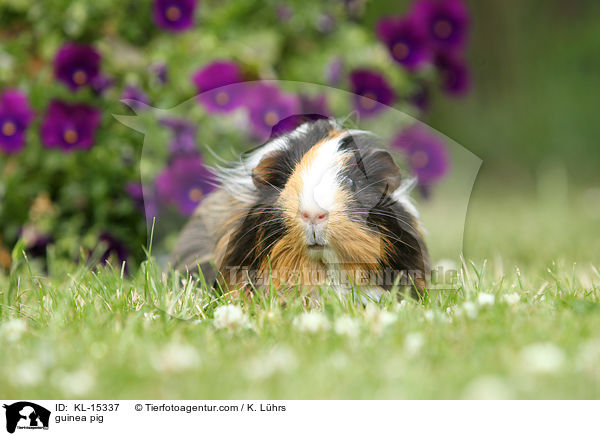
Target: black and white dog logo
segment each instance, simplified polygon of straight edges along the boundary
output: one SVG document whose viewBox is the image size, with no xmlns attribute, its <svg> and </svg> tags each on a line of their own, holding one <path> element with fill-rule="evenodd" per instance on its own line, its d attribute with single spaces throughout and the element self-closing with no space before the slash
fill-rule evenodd
<svg viewBox="0 0 600 436">
<path fill-rule="evenodd" d="M 9 433 L 14 433 L 16 429 L 48 429 L 50 416 L 51 412 L 45 408 L 34 403 L 24 401 L 20 401 L 9 405 L 2 405 L 6 410 L 6 428 Z"/>
</svg>

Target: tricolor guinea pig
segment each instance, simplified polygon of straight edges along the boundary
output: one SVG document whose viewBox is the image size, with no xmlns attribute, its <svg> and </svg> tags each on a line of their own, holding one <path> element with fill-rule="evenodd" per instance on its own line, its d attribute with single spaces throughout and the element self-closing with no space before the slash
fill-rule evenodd
<svg viewBox="0 0 600 436">
<path fill-rule="evenodd" d="M 213 169 L 220 187 L 205 198 L 181 233 L 171 261 L 180 269 L 196 270 L 200 267 L 208 280 L 216 279 L 233 288 L 272 285 L 279 289 L 300 286 L 311 289 L 326 285 L 350 290 L 355 288 L 387 290 L 397 284 L 411 286 L 415 290 L 423 289 L 428 271 L 428 257 L 416 210 L 409 198 L 411 180 L 403 178 L 390 153 L 379 146 L 377 137 L 368 131 L 344 129 L 334 121 L 321 120 L 306 123 L 289 133 L 274 139 L 242 156 L 238 164 Z"/>
</svg>

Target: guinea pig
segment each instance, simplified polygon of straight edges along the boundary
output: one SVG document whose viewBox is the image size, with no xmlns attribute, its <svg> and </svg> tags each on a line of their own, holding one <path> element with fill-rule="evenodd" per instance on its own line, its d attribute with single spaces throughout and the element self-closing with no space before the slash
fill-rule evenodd
<svg viewBox="0 0 600 436">
<path fill-rule="evenodd" d="M 429 269 L 427 252 L 417 212 L 409 196 L 412 180 L 403 178 L 390 153 L 379 146 L 377 137 L 370 132 L 359 130 L 346 130 L 333 120 L 319 120 L 303 124 L 293 131 L 278 137 L 243 155 L 238 164 L 213 168 L 219 187 L 205 198 L 181 233 L 171 259 L 178 269 L 196 270 L 200 267 L 207 281 L 216 279 L 231 288 L 275 286 L 279 289 L 297 286 L 310 289 L 327 285 L 339 289 L 369 289 L 388 290 L 397 284 L 410 286 L 415 291 L 423 290 Z"/>
</svg>

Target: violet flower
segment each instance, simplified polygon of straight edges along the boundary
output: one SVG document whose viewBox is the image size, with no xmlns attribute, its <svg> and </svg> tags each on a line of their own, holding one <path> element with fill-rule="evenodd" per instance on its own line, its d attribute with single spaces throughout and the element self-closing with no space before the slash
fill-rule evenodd
<svg viewBox="0 0 600 436">
<path fill-rule="evenodd" d="M 210 112 L 229 112 L 243 105 L 245 86 L 226 86 L 245 81 L 239 66 L 236 62 L 223 60 L 219 60 L 212 63 L 199 70 L 192 76 L 192 80 L 197 89 L 198 94 L 198 99 L 205 107 Z"/>
<path fill-rule="evenodd" d="M 126 262 L 129 252 L 125 244 L 123 243 L 111 234 L 107 232 L 102 232 L 99 237 L 98 243 L 104 250 L 100 258 L 100 263 L 105 264 L 114 259 L 119 262 L 117 266 L 120 268 L 124 261 Z M 127 271 L 127 264 L 125 267 L 125 271 Z"/>
<path fill-rule="evenodd" d="M 268 138 L 273 128 L 281 121 L 291 116 L 300 114 L 300 104 L 299 99 L 295 96 L 281 92 L 278 88 L 273 85 L 260 83 L 254 86 L 246 92 L 246 106 L 249 110 L 251 126 L 255 134 L 260 138 Z"/>
<path fill-rule="evenodd" d="M 456 96 L 461 96 L 465 94 L 470 90 L 471 84 L 471 76 L 467 65 L 465 61 L 447 53 L 439 53 L 436 57 L 435 64 L 441 74 L 442 82 L 442 88 L 449 94 Z"/>
<path fill-rule="evenodd" d="M 0 96 L 0 149 L 6 153 L 15 153 L 21 150 L 25 144 L 25 133 L 33 118 L 34 114 L 30 107 L 25 94 L 17 89 L 6 89 Z"/>
<path fill-rule="evenodd" d="M 153 219 L 158 216 L 159 206 L 159 202 L 155 191 L 153 187 L 143 186 L 141 183 L 131 182 L 125 185 L 125 191 L 130 197 L 137 208 L 143 213 L 145 213 L 148 224 L 151 224 Z M 144 192 L 146 192 L 146 196 L 144 196 Z"/>
<path fill-rule="evenodd" d="M 159 27 L 165 30 L 176 33 L 184 31 L 190 28 L 194 25 L 194 16 L 197 3 L 196 0 L 154 0 L 153 13 L 154 22 Z"/>
<path fill-rule="evenodd" d="M 40 129 L 42 141 L 47 148 L 59 148 L 65 151 L 72 151 L 78 149 L 88 149 L 93 146 L 95 138 L 95 133 L 100 123 L 101 115 L 100 111 L 85 104 L 71 104 L 57 100 L 52 100 L 46 110 Z"/>
<path fill-rule="evenodd" d="M 173 204 L 178 209 L 181 214 L 186 216 L 191 214 L 207 194 L 211 192 L 214 188 L 212 173 L 206 168 L 201 157 L 197 155 L 193 156 L 176 156 L 164 170 L 158 174 L 155 182 L 157 195 L 162 202 Z"/>
<path fill-rule="evenodd" d="M 158 80 L 159 84 L 164 84 L 167 82 L 168 78 L 168 69 L 166 64 L 164 63 L 155 63 L 157 64 L 153 64 L 150 68 L 151 72 L 155 75 Z"/>
<path fill-rule="evenodd" d="M 409 164 L 417 178 L 419 185 L 428 186 L 445 176 L 449 168 L 449 158 L 447 154 L 446 144 L 441 138 L 422 125 L 414 125 L 399 133 L 393 141 L 392 145 L 402 150 L 407 156 Z"/>
<path fill-rule="evenodd" d="M 161 124 L 171 129 L 173 136 L 173 138 L 170 144 L 170 152 L 175 155 L 178 154 L 193 154 L 197 152 L 196 134 L 197 128 L 195 124 L 187 120 L 174 118 L 166 118 L 161 120 Z"/>
<path fill-rule="evenodd" d="M 354 94 L 354 103 L 355 107 L 359 113 L 364 116 L 372 116 L 384 109 L 385 105 L 391 105 L 395 99 L 395 94 L 383 76 L 376 72 L 364 69 L 357 69 L 352 72 L 350 76 L 351 87 Z"/>
<path fill-rule="evenodd" d="M 340 57 L 336 57 L 331 61 L 327 67 L 326 76 L 326 80 L 329 84 L 334 85 L 338 85 L 341 81 L 342 72 L 344 67 L 344 60 Z"/>
<path fill-rule="evenodd" d="M 60 48 L 55 57 L 54 62 L 54 73 L 56 78 L 64 83 L 73 91 L 77 91 L 80 87 L 90 85 L 96 78 L 100 72 L 101 56 L 92 46 L 84 44 L 70 43 L 66 43 Z"/>
<path fill-rule="evenodd" d="M 128 100 L 126 104 L 136 111 L 144 110 L 150 103 L 148 95 L 141 88 L 131 85 L 127 85 L 123 90 L 120 97 L 121 100 Z"/>
<path fill-rule="evenodd" d="M 436 50 L 441 51 L 451 50 L 454 51 L 463 47 L 467 39 L 469 24 L 469 17 L 468 10 L 463 0 L 419 0 L 415 6 L 411 15 L 416 19 L 420 21 L 431 43 Z"/>
<path fill-rule="evenodd" d="M 387 47 L 393 59 L 405 67 L 410 70 L 414 70 L 422 66 L 430 60 L 431 56 L 431 51 L 428 42 L 427 36 L 419 22 L 412 18 L 391 17 L 380 20 L 377 26 L 377 34 L 379 38 Z"/>
</svg>

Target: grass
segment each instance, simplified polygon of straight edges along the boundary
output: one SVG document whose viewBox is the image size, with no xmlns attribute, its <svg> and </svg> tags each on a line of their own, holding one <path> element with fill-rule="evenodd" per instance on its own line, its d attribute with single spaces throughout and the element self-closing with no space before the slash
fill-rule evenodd
<svg viewBox="0 0 600 436">
<path fill-rule="evenodd" d="M 600 271 L 592 264 L 595 240 L 578 239 L 584 234 L 593 235 L 597 225 L 595 215 L 585 215 L 569 227 L 574 209 L 554 202 L 535 203 L 533 193 L 494 198 L 475 191 L 466 234 L 466 252 L 477 261 L 460 261 L 454 290 L 433 292 L 422 302 L 408 301 L 401 303 L 392 295 L 366 306 L 357 298 L 341 298 L 326 289 L 308 307 L 305 299 L 290 294 L 282 300 L 273 293 L 259 294 L 246 301 L 228 295 L 216 296 L 198 282 L 161 273 L 150 258 L 131 278 L 111 267 L 95 269 L 51 257 L 48 273 L 44 275 L 15 248 L 13 270 L 0 278 L 1 301 L 0 342 L 0 391 L 5 398 L 300 398 L 305 399 L 328 398 L 600 398 Z M 526 222 L 534 236 L 510 222 Z M 581 252 L 591 261 L 572 264 Z M 506 247 L 506 252 L 494 252 L 493 247 Z"/>
</svg>

